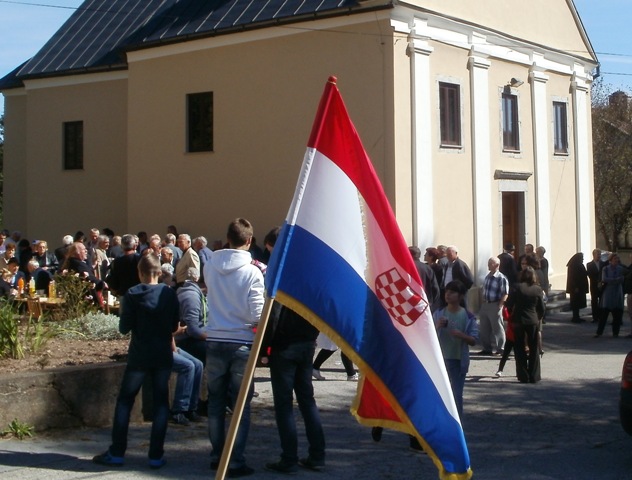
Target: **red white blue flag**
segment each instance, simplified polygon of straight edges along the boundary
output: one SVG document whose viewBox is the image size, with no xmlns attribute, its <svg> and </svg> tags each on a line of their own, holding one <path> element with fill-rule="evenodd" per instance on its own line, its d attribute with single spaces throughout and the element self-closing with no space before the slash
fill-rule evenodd
<svg viewBox="0 0 632 480">
<path fill-rule="evenodd" d="M 361 423 L 373 426 L 382 425 L 415 435 L 438 467 L 441 479 L 466 479 L 472 476 L 468 451 L 421 280 L 381 185 L 347 112 L 334 78 L 330 77 L 321 100 L 308 145 L 292 204 L 268 266 L 266 282 L 269 296 L 298 312 L 332 338 L 358 366 L 362 376 L 352 411 Z"/>
</svg>

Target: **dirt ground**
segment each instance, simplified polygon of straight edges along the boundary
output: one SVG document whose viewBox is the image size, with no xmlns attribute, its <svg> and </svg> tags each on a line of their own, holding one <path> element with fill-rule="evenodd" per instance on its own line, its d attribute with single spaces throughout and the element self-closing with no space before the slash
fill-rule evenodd
<svg viewBox="0 0 632 480">
<path fill-rule="evenodd" d="M 37 353 L 27 353 L 23 359 L 0 359 L 0 375 L 5 374 L 46 370 L 68 366 L 102 363 L 117 361 L 125 361 L 129 342 L 127 338 L 115 340 L 71 340 L 59 337 L 51 338 Z"/>
</svg>

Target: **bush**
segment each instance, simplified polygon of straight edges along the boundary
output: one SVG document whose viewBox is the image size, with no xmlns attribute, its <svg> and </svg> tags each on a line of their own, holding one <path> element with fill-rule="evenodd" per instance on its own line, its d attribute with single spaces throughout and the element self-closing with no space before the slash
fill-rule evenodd
<svg viewBox="0 0 632 480">
<path fill-rule="evenodd" d="M 97 310 L 96 306 L 91 295 L 91 290 L 92 284 L 82 279 L 77 275 L 70 273 L 57 274 L 54 278 L 57 294 L 65 300 L 60 306 L 50 313 L 52 319 L 60 321 L 71 319 L 79 318 L 89 313 Z"/>
<path fill-rule="evenodd" d="M 93 340 L 110 340 L 124 338 L 118 331 L 119 317 L 99 312 L 89 312 L 79 317 L 64 321 L 59 325 L 63 328 L 62 336 L 66 338 L 83 338 Z"/>
</svg>

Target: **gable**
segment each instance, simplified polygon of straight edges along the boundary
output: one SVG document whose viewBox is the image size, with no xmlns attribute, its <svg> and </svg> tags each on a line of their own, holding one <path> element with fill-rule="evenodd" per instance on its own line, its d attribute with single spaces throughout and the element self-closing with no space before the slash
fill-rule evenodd
<svg viewBox="0 0 632 480">
<path fill-rule="evenodd" d="M 423 10 L 427 10 L 482 26 L 514 38 L 569 53 L 574 56 L 597 61 L 597 59 L 572 0 L 534 0 L 517 4 L 503 0 L 483 0 L 474 2 L 465 0 L 420 0 L 412 2 Z"/>
</svg>

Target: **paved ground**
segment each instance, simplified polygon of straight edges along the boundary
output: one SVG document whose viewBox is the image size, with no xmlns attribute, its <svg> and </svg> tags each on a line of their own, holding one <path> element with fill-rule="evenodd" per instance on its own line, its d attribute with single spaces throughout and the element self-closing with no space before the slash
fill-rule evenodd
<svg viewBox="0 0 632 480">
<path fill-rule="evenodd" d="M 474 357 L 465 389 L 465 431 L 475 478 L 490 480 L 545 480 L 554 479 L 619 480 L 632 478 L 632 439 L 625 434 L 618 423 L 617 402 L 621 364 L 625 353 L 632 348 L 632 339 L 592 338 L 595 328 L 592 323 L 570 324 L 568 314 L 561 313 L 550 317 L 544 332 L 545 351 L 542 369 L 543 381 L 536 385 L 522 385 L 512 376 L 513 360 L 509 361 L 505 370 L 508 376 L 498 379 L 493 377 L 499 363 L 497 358 Z M 209 445 L 204 425 L 189 427 L 170 427 L 166 445 L 168 465 L 159 471 L 151 471 L 145 466 L 149 424 L 132 425 L 126 465 L 122 469 L 108 470 L 91 463 L 92 456 L 103 451 L 109 443 L 109 429 L 78 430 L 41 434 L 30 440 L 0 440 L 0 477 L 24 479 L 77 479 L 100 478 L 111 480 L 155 477 L 172 479 L 187 478 L 212 478 L 208 463 Z M 328 442 L 327 473 L 300 472 L 299 476 L 308 479 L 436 479 L 438 472 L 427 456 L 409 451 L 406 435 L 386 430 L 380 443 L 372 442 L 369 428 L 360 426 L 348 412 L 357 385 L 347 381 L 337 353 L 322 368 L 329 380 L 315 384 Z M 257 470 L 252 479 L 274 479 L 280 476 L 262 470 L 265 462 L 277 459 L 279 448 L 271 407 L 271 389 L 264 370 L 258 370 L 256 380 L 259 397 L 253 401 L 254 414 L 247 452 L 248 461 Z M 626 316 L 623 333 L 630 333 L 630 323 Z"/>
</svg>

